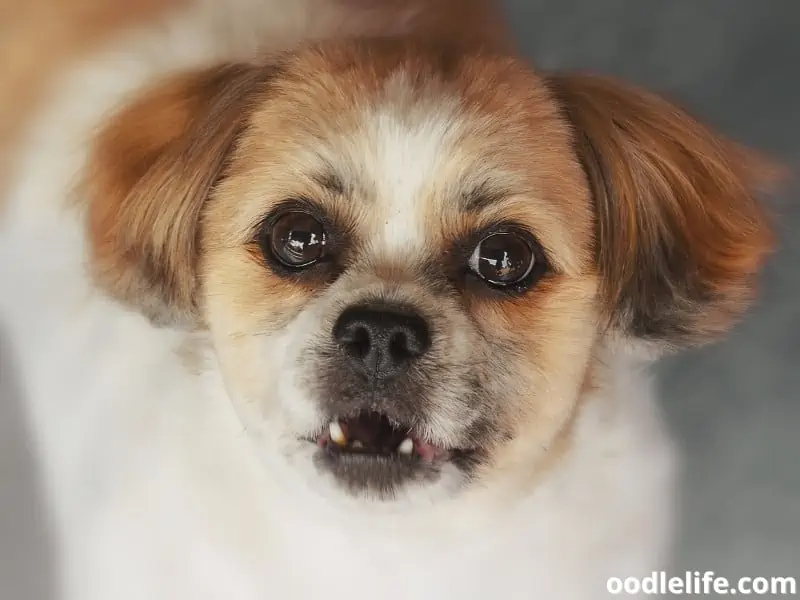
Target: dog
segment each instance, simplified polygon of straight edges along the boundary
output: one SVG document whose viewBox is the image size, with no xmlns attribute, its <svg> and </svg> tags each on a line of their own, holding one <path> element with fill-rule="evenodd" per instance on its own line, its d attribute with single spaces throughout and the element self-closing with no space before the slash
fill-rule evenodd
<svg viewBox="0 0 800 600">
<path fill-rule="evenodd" d="M 705 126 L 668 99 L 610 77 L 536 70 L 520 56 L 499 6 L 489 0 L 138 0 L 123 3 L 71 0 L 60 3 L 13 3 L 14 28 L 3 56 L 1 279 L 0 317 L 20 376 L 54 536 L 58 597 L 65 600 L 436 599 L 594 599 L 608 596 L 607 578 L 644 576 L 669 566 L 680 460 L 659 413 L 648 367 L 663 354 L 715 341 L 743 316 L 756 294 L 759 270 L 775 245 L 768 215 L 758 195 L 774 178 L 771 162 Z"/>
</svg>

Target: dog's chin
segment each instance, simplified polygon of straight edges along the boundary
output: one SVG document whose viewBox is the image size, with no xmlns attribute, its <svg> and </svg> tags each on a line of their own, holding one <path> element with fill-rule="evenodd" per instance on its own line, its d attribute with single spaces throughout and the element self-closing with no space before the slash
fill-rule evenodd
<svg viewBox="0 0 800 600">
<path fill-rule="evenodd" d="M 411 460 L 386 457 L 373 457 L 366 455 L 340 455 L 318 448 L 311 458 L 315 472 L 313 488 L 318 495 L 326 500 L 347 508 L 354 508 L 362 512 L 365 508 L 378 514 L 413 512 L 440 505 L 461 495 L 469 481 L 468 477 L 449 460 L 436 465 L 421 465 Z"/>
</svg>

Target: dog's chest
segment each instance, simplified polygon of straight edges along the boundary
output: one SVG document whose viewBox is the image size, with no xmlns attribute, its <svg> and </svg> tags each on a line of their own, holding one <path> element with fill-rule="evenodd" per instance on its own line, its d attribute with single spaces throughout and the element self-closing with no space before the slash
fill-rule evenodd
<svg viewBox="0 0 800 600">
<path fill-rule="evenodd" d="M 262 523 L 252 522 L 250 530 L 234 522 L 245 515 L 228 515 L 225 523 L 218 522 L 209 527 L 208 516 L 199 509 L 188 515 L 171 512 L 142 525 L 129 520 L 101 524 L 96 553 L 88 554 L 92 585 L 73 597 L 88 600 L 113 597 L 122 600 L 212 600 L 232 598 L 242 600 L 326 598 L 332 600 L 404 600 L 411 598 L 439 600 L 467 600 L 492 597 L 526 600 L 533 598 L 604 598 L 604 583 L 589 561 L 583 564 L 580 547 L 571 555 L 567 546 L 553 546 L 553 538 L 536 540 L 535 531 L 526 531 L 531 540 L 505 533 L 485 540 L 469 537 L 459 540 L 415 538 L 402 531 L 380 535 L 335 524 L 321 528 L 293 520 L 265 529 Z"/>
<path fill-rule="evenodd" d="M 410 598 L 450 600 L 466 600 L 493 597 L 526 600 L 538 597 L 569 598 L 592 597 L 578 593 L 573 569 L 564 562 L 560 550 L 555 550 L 559 558 L 556 562 L 536 542 L 528 543 L 521 539 L 501 538 L 482 540 L 470 538 L 446 541 L 413 537 L 400 530 L 392 537 L 381 539 L 374 535 L 355 536 L 342 529 L 331 536 L 327 531 L 321 539 L 299 537 L 291 542 L 292 552 L 275 560 L 284 566 L 275 572 L 274 589 L 283 598 L 307 598 L 324 597 L 336 600 L 368 600 L 378 597 L 388 600 L 404 600 Z"/>
<path fill-rule="evenodd" d="M 216 447 L 220 473 L 202 457 L 195 467 L 211 470 L 209 479 L 187 476 L 187 470 L 168 463 L 149 464 L 117 490 L 85 522 L 87 535 L 73 531 L 70 541 L 75 559 L 71 567 L 74 583 L 72 600 L 221 600 L 308 599 L 321 597 L 331 600 L 405 600 L 412 598 L 439 600 L 474 600 L 492 597 L 526 600 L 533 598 L 581 600 L 606 597 L 605 578 L 616 573 L 638 572 L 652 563 L 654 546 L 645 531 L 631 537 L 630 530 L 641 515 L 619 513 L 620 506 L 607 505 L 580 515 L 575 506 L 551 503 L 555 496 L 527 506 L 499 525 L 482 528 L 460 527 L 461 534 L 432 523 L 430 529 L 385 525 L 379 528 L 353 514 L 330 519 L 294 503 L 291 496 L 275 497 L 253 482 L 253 471 L 237 462 L 237 453 L 211 439 L 197 445 L 200 455 Z"/>
</svg>

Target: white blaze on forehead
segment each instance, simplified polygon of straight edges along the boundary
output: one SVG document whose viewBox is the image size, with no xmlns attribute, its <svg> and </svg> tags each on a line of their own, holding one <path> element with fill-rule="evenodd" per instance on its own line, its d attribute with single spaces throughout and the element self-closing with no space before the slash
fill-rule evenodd
<svg viewBox="0 0 800 600">
<path fill-rule="evenodd" d="M 364 130 L 368 140 L 362 175 L 375 207 L 373 214 L 375 226 L 373 241 L 375 251 L 391 255 L 412 253 L 425 246 L 426 216 L 430 214 L 430 206 L 434 192 L 444 186 L 453 186 L 456 182 L 447 180 L 448 165 L 454 164 L 459 125 L 455 102 L 430 98 L 408 98 L 409 92 L 395 79 L 387 84 L 387 102 L 373 110 L 366 119 Z"/>
</svg>

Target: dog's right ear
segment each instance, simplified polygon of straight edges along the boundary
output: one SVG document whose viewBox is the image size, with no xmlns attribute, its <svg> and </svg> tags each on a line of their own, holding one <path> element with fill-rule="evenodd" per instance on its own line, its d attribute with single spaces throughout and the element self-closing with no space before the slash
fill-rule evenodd
<svg viewBox="0 0 800 600">
<path fill-rule="evenodd" d="M 91 271 L 97 284 L 114 298 L 137 309 L 155 322 L 192 325 L 197 322 L 196 288 L 197 232 L 204 203 L 223 173 L 227 157 L 246 123 L 250 108 L 275 74 L 275 68 L 244 65 L 228 65 L 167 79 L 145 92 L 110 119 L 95 140 L 81 191 L 81 200 L 87 203 Z"/>
</svg>

